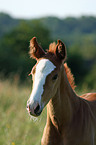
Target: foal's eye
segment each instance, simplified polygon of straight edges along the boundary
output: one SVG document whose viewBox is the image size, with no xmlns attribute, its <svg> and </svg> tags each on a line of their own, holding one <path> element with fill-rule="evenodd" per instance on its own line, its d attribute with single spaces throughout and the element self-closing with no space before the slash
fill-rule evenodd
<svg viewBox="0 0 96 145">
<path fill-rule="evenodd" d="M 56 80 L 58 76 L 58 74 L 57 74 L 53 76 L 52 80 Z"/>
</svg>

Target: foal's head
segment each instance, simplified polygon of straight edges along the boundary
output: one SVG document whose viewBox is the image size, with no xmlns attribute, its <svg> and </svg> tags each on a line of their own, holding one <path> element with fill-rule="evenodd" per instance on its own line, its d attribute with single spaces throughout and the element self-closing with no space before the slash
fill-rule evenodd
<svg viewBox="0 0 96 145">
<path fill-rule="evenodd" d="M 30 55 L 31 57 L 36 59 L 37 61 L 36 65 L 33 68 L 31 72 L 32 76 L 33 82 L 32 92 L 28 101 L 27 102 L 27 108 L 30 114 L 34 116 L 39 116 L 41 113 L 43 109 L 49 101 L 55 95 L 59 85 L 61 76 L 62 65 L 66 56 L 66 51 L 64 43 L 62 43 L 59 39 L 57 45 L 53 44 L 52 43 L 49 47 L 49 50 L 45 53 L 44 51 L 37 42 L 36 37 L 33 37 L 30 42 Z"/>
</svg>

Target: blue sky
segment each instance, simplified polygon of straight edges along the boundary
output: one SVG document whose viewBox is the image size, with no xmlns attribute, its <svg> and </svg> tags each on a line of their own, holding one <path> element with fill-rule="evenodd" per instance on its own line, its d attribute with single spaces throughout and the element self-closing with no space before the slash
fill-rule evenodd
<svg viewBox="0 0 96 145">
<path fill-rule="evenodd" d="M 69 16 L 74 16 L 76 17 L 84 15 L 91 15 L 96 16 L 96 0 L 64 0 L 32 0 L 0 0 L 0 12 L 4 12 L 7 13 L 16 18 L 37 18 L 47 16 L 56 16 L 62 18 Z"/>
</svg>

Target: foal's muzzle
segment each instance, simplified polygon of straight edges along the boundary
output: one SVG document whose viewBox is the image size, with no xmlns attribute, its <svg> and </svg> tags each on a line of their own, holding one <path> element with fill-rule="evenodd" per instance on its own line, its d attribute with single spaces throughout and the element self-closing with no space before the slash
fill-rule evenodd
<svg viewBox="0 0 96 145">
<path fill-rule="evenodd" d="M 39 116 L 41 114 L 42 110 L 39 104 L 39 103 L 34 104 L 36 103 L 32 104 L 28 104 L 27 102 L 27 107 L 26 107 L 28 111 L 30 114 L 31 115 L 35 116 Z"/>
</svg>

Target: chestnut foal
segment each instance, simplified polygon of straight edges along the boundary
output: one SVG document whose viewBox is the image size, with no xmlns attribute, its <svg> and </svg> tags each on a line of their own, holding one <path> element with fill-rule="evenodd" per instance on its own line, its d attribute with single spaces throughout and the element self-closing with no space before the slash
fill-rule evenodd
<svg viewBox="0 0 96 145">
<path fill-rule="evenodd" d="M 36 65 L 33 68 L 31 72 L 33 80 L 33 87 L 31 95 L 27 103 L 27 107 L 29 114 L 35 116 L 39 116 L 44 108 L 47 104 L 47 120 L 42 139 L 41 144 L 44 145 L 96 145 L 96 93 L 91 93 L 83 95 L 80 97 L 75 93 L 73 88 L 74 86 L 72 78 L 73 77 L 70 73 L 70 71 L 66 63 L 64 65 L 64 61 L 66 57 L 66 50 L 65 46 L 63 42 L 59 40 L 56 46 L 55 43 L 54 43 L 50 45 L 49 50 L 45 53 L 43 49 L 39 46 L 35 37 L 34 36 L 30 42 L 30 55 L 31 57 L 36 59 L 37 61 Z"/>
</svg>

